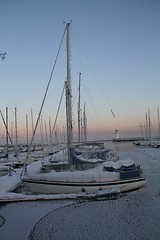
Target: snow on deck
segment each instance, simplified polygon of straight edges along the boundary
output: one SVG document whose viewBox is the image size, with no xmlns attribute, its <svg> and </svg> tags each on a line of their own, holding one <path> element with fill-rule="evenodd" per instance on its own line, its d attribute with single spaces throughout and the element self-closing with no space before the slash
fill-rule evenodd
<svg viewBox="0 0 160 240">
<path fill-rule="evenodd" d="M 14 171 L 10 174 L 9 174 L 0 177 L 0 202 L 6 202 L 25 201 L 44 200 L 59 200 L 81 198 L 90 198 L 95 197 L 95 194 L 80 193 L 78 194 L 38 194 L 38 195 L 23 193 L 18 193 L 14 192 L 15 189 L 23 184 L 23 183 L 20 178 L 21 170 L 22 169 L 18 169 L 15 173 Z M 39 161 L 28 165 L 28 170 L 32 172 L 33 173 L 37 173 L 39 170 L 40 165 L 41 167 L 41 163 Z"/>
</svg>

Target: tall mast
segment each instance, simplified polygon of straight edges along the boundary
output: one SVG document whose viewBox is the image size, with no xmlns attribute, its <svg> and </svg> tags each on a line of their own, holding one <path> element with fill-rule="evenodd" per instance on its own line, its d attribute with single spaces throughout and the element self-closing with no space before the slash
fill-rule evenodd
<svg viewBox="0 0 160 240">
<path fill-rule="evenodd" d="M 67 81 L 65 82 L 66 90 L 66 109 L 67 127 L 67 144 L 68 156 L 68 160 L 70 167 L 71 170 L 73 170 L 73 164 L 71 152 L 72 152 L 73 144 L 72 124 L 72 99 L 71 82 L 71 77 L 70 60 L 70 23 L 66 23 L 66 28 L 67 34 L 66 38 L 67 52 Z"/>
<path fill-rule="evenodd" d="M 29 140 L 28 135 L 28 116 L 26 114 L 26 136 L 27 140 L 26 138 L 27 142 L 27 152 L 28 150 L 28 142 L 29 144 L 28 138 Z"/>
<path fill-rule="evenodd" d="M 16 158 L 18 155 L 18 141 L 17 128 L 17 108 L 15 108 L 15 152 Z"/>
<path fill-rule="evenodd" d="M 81 82 L 80 84 L 81 80 L 81 73 L 79 73 L 79 90 L 78 105 L 78 139 L 79 149 L 80 147 L 81 138 L 80 129 L 81 131 L 80 125 L 81 121 L 80 116 L 80 90 L 81 84 L 80 86 Z"/>
<path fill-rule="evenodd" d="M 9 136 L 8 131 L 8 107 L 6 107 L 6 139 L 7 153 L 7 160 L 8 158 L 9 148 L 8 143 L 8 138 L 9 138 L 8 134 Z"/>
<path fill-rule="evenodd" d="M 84 108 L 83 119 L 84 133 L 84 142 L 88 141 L 87 140 L 87 120 L 85 106 L 85 102 L 84 104 Z"/>
<path fill-rule="evenodd" d="M 81 135 L 81 142 L 85 141 L 84 140 L 83 131 L 83 126 L 82 113 L 82 109 L 80 109 L 80 121 Z"/>
<path fill-rule="evenodd" d="M 149 136 L 149 140 L 151 144 L 151 121 L 150 114 L 150 110 L 148 108 L 148 124 Z"/>
<path fill-rule="evenodd" d="M 147 111 L 145 115 L 146 123 L 146 140 L 148 140 L 148 116 Z"/>
</svg>

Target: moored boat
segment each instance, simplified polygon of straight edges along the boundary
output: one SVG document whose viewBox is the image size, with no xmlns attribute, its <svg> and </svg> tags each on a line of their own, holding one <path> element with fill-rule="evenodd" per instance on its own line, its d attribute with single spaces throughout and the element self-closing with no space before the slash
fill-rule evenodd
<svg viewBox="0 0 160 240">
<path fill-rule="evenodd" d="M 68 193 L 91 192 L 95 192 L 100 190 L 116 188 L 120 190 L 120 192 L 132 191 L 141 187 L 145 184 L 145 179 L 143 175 L 142 170 L 140 166 L 136 166 L 132 160 L 120 160 L 116 162 L 105 162 L 101 164 L 94 168 L 82 171 L 78 170 L 79 171 L 58 171 L 58 167 L 56 170 L 52 170 L 48 173 L 40 173 L 42 172 L 28 174 L 22 179 L 25 184 L 30 188 L 33 193 L 45 193 L 49 194 L 58 193 Z"/>
<path fill-rule="evenodd" d="M 70 52 L 69 43 L 70 23 L 66 24 L 65 32 L 67 32 L 67 81 L 65 82 L 66 90 L 66 108 L 67 130 L 67 155 L 66 157 L 67 163 L 59 163 L 53 164 L 53 169 L 42 173 L 40 167 L 34 174 L 28 171 L 24 171 L 21 180 L 35 193 L 45 193 L 49 194 L 58 193 L 67 193 L 94 192 L 101 190 L 116 188 L 123 192 L 130 191 L 142 187 L 145 183 L 145 179 L 143 175 L 140 167 L 135 165 L 135 163 L 131 160 L 119 160 L 115 162 L 111 161 L 106 161 L 102 159 L 87 159 L 88 162 L 95 162 L 99 164 L 92 168 L 85 170 L 80 169 L 82 168 L 76 170 L 76 166 L 75 162 L 80 161 L 84 161 L 84 157 L 79 157 L 74 154 L 73 138 L 72 133 L 72 105 L 71 100 L 72 96 L 71 92 L 70 71 Z M 25 170 L 27 170 L 27 166 L 25 166 Z M 61 167 L 65 165 L 66 168 Z"/>
</svg>

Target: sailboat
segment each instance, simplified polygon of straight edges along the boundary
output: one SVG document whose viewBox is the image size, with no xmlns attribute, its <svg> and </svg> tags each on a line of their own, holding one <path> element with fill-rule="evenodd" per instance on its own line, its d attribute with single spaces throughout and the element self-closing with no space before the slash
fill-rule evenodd
<svg viewBox="0 0 160 240">
<path fill-rule="evenodd" d="M 70 53 L 70 23 L 66 23 L 65 31 L 66 35 L 67 55 L 67 80 L 65 81 L 66 93 L 66 110 L 67 132 L 67 158 L 68 162 L 67 166 L 62 168 L 61 163 L 54 164 L 53 169 L 47 172 L 41 172 L 39 166 L 39 162 L 34 163 L 34 167 L 38 166 L 36 172 L 25 171 L 21 178 L 25 185 L 30 188 L 33 193 L 39 193 L 52 194 L 56 193 L 60 194 L 69 193 L 78 193 L 82 192 L 91 193 L 96 192 L 100 190 L 112 189 L 114 188 L 119 189 L 120 192 L 130 191 L 142 187 L 145 183 L 145 179 L 142 172 L 142 169 L 138 166 L 131 160 L 119 160 L 115 162 L 109 161 L 104 161 L 100 163 L 94 167 L 87 170 L 76 169 L 78 158 L 74 150 L 73 142 L 72 127 L 72 101 L 71 86 Z M 26 167 L 30 169 L 31 163 Z"/>
</svg>

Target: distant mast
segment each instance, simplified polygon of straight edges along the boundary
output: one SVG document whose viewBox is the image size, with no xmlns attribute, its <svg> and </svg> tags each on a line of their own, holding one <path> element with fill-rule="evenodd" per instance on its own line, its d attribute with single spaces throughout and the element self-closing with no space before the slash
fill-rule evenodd
<svg viewBox="0 0 160 240">
<path fill-rule="evenodd" d="M 146 111 L 145 115 L 146 125 L 146 140 L 148 140 L 148 115 Z"/>
<path fill-rule="evenodd" d="M 67 81 L 65 82 L 66 90 L 66 109 L 67 127 L 67 144 L 68 156 L 68 160 L 70 167 L 71 170 L 73 170 L 73 165 L 72 156 L 73 142 L 72 124 L 72 99 L 71 82 L 71 77 L 70 60 L 70 24 L 72 23 L 66 23 L 66 28 L 67 34 L 66 38 L 67 52 Z"/>
<path fill-rule="evenodd" d="M 83 116 L 83 120 L 84 134 L 84 142 L 87 142 L 87 119 L 86 112 L 85 108 L 86 110 L 85 106 L 85 102 L 84 105 L 84 109 Z"/>
<path fill-rule="evenodd" d="M 79 73 L 79 86 L 78 91 L 79 89 L 78 103 L 78 141 L 79 147 L 80 149 L 81 137 L 81 119 L 80 112 L 81 114 L 80 103 L 81 100 L 80 99 L 80 94 L 81 80 L 81 73 Z"/>
<path fill-rule="evenodd" d="M 28 115 L 26 115 L 26 134 L 27 148 L 27 152 L 28 150 L 29 142 L 28 129 Z"/>
<path fill-rule="evenodd" d="M 18 154 L 18 140 L 17 127 L 17 108 L 15 108 L 15 155 L 17 158 Z"/>
<path fill-rule="evenodd" d="M 9 143 L 9 138 L 8 125 L 8 107 L 6 107 L 6 143 L 7 151 L 6 149 L 7 155 L 7 160 L 9 156 L 8 157 L 9 153 L 9 145 L 8 141 Z"/>
<path fill-rule="evenodd" d="M 149 140 L 151 144 L 151 121 L 150 110 L 148 108 L 148 128 Z"/>
</svg>

